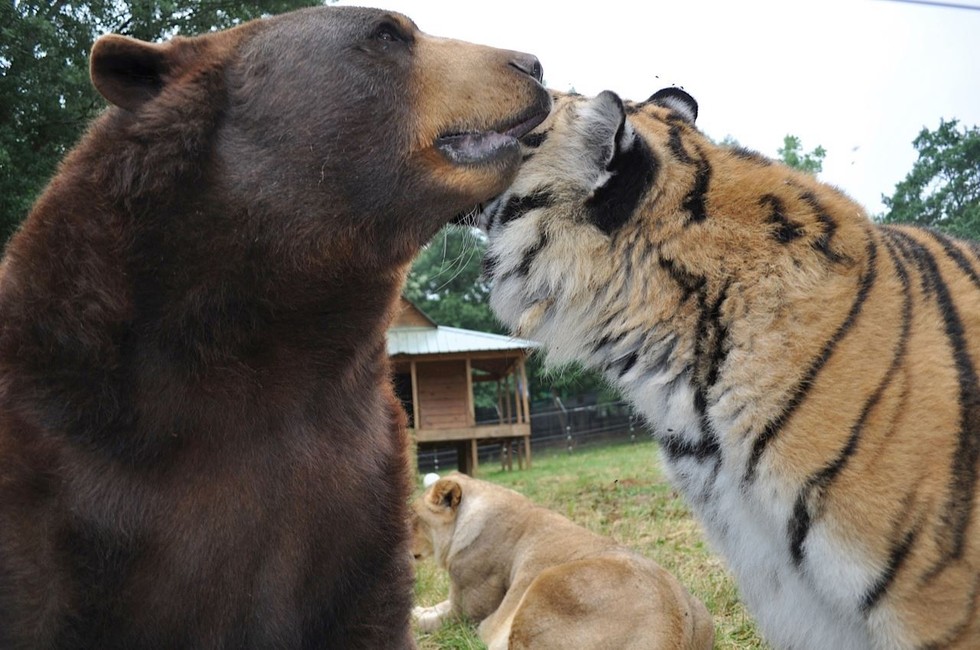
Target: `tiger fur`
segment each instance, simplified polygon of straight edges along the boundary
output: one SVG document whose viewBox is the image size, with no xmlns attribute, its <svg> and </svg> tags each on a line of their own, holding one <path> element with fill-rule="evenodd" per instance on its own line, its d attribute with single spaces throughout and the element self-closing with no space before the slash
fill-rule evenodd
<svg viewBox="0 0 980 650">
<path fill-rule="evenodd" d="M 525 163 L 512 187 L 482 211 L 490 238 L 484 269 L 492 284 L 491 307 L 516 335 L 543 342 L 550 364 L 578 361 L 602 371 L 650 422 L 672 481 L 685 495 L 715 549 L 724 555 L 764 635 L 777 648 L 980 648 L 980 530 L 977 519 L 977 469 L 980 452 L 980 262 L 977 245 L 911 227 L 875 225 L 859 206 L 835 188 L 748 150 L 715 145 L 694 127 L 698 104 L 680 89 L 664 89 L 643 103 L 626 103 L 608 90 L 597 97 L 559 96 L 550 118 L 524 140 Z"/>
</svg>

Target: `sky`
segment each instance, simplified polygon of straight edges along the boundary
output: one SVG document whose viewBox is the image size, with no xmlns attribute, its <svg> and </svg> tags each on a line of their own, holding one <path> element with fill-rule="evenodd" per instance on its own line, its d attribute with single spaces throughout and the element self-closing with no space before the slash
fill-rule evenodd
<svg viewBox="0 0 980 650">
<path fill-rule="evenodd" d="M 980 0 L 949 0 L 927 5 L 891 0 L 724 0 L 597 0 L 573 2 L 554 0 L 340 0 L 339 4 L 373 6 L 405 13 L 429 34 L 533 53 L 541 60 L 547 86 L 592 95 L 607 89 L 633 100 L 643 100 L 662 87 L 680 85 L 699 102 L 699 128 L 717 141 L 730 135 L 742 145 L 774 158 L 786 134 L 800 136 L 805 152 L 822 145 L 827 151 L 820 179 L 842 189 L 874 215 L 884 211 L 881 194 L 890 196 L 918 158 L 912 142 L 924 127 L 934 130 L 942 120 L 958 119 L 963 126 L 980 125 Z"/>
</svg>

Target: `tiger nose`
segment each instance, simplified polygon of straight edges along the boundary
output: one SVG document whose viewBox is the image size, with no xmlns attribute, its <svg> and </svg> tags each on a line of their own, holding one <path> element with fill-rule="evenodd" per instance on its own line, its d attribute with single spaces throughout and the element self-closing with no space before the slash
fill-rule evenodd
<svg viewBox="0 0 980 650">
<path fill-rule="evenodd" d="M 528 54 L 516 54 L 510 63 L 513 67 L 530 76 L 540 83 L 543 79 L 543 69 L 539 59 L 535 56 Z"/>
</svg>

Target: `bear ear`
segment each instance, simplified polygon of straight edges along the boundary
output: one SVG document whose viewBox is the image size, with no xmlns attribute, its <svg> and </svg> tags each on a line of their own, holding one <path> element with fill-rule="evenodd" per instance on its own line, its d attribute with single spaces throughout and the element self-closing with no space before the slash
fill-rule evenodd
<svg viewBox="0 0 980 650">
<path fill-rule="evenodd" d="M 436 482 L 431 489 L 429 496 L 429 501 L 432 505 L 449 510 L 455 511 L 461 500 L 461 487 L 459 483 L 451 478 L 443 478 Z"/>
<path fill-rule="evenodd" d="M 164 78 L 171 65 L 168 46 L 145 42 L 133 38 L 111 34 L 99 38 L 93 46 L 90 59 L 90 76 L 95 87 L 110 103 L 129 111 L 135 111 L 158 94 L 164 86 Z"/>
<path fill-rule="evenodd" d="M 695 123 L 698 113 L 698 105 L 695 99 L 685 91 L 677 87 L 670 87 L 659 90 L 646 101 L 674 111 L 687 121 L 693 125 Z"/>
</svg>

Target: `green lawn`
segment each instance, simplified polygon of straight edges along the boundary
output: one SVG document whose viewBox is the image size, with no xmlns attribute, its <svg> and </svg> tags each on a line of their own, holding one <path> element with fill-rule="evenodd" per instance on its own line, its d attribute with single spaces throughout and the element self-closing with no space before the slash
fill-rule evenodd
<svg viewBox="0 0 980 650">
<path fill-rule="evenodd" d="M 756 633 L 753 621 L 739 600 L 734 582 L 721 560 L 708 549 L 699 526 L 680 497 L 669 485 L 661 472 L 655 446 L 651 441 L 576 450 L 573 454 L 562 452 L 536 455 L 533 470 L 504 472 L 497 465 L 481 465 L 479 478 L 505 485 L 597 532 L 606 535 L 649 556 L 675 575 L 693 594 L 704 602 L 714 617 L 716 634 L 715 647 L 719 649 L 756 649 L 767 648 Z M 432 635 L 417 635 L 421 650 L 484 649 L 473 627 L 464 622 L 445 627 Z M 445 599 L 448 592 L 448 577 L 429 561 L 417 565 L 416 602 L 428 606 Z"/>
</svg>

